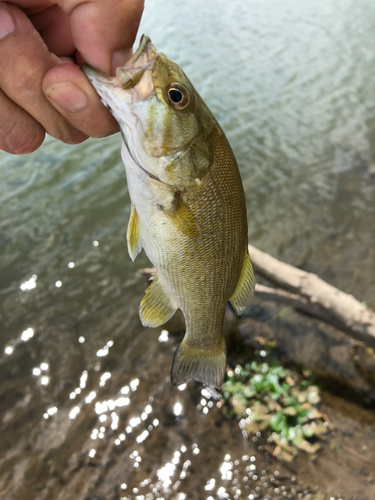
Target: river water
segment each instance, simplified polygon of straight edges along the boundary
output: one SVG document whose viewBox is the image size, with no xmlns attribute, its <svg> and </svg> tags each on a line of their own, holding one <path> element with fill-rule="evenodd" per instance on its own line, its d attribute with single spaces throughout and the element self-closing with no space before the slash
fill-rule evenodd
<svg viewBox="0 0 375 500">
<path fill-rule="evenodd" d="M 95 402 L 112 401 L 123 391 L 118 407 L 129 405 L 127 391 L 143 394 L 125 411 L 118 427 L 129 428 L 129 421 L 141 414 L 149 424 L 146 451 L 158 455 L 148 474 L 167 459 L 161 448 L 165 442 L 165 455 L 188 447 L 191 464 L 200 447 L 193 434 L 211 433 L 206 414 L 190 414 L 195 423 L 190 429 L 186 419 L 179 421 L 180 441 L 175 451 L 167 432 L 173 415 L 179 417 L 179 392 L 169 387 L 168 374 L 175 342 L 164 333 L 142 329 L 137 312 L 147 281 L 137 270 L 150 265 L 143 252 L 133 264 L 127 254 L 125 235 L 130 209 L 125 173 L 120 158 L 120 139 L 119 135 L 70 147 L 48 138 L 38 151 L 22 158 L 0 153 L 0 406 L 5 435 L 0 442 L 1 466 L 0 483 L 8 498 L 86 498 L 83 484 L 97 492 L 87 499 L 112 498 L 121 496 L 121 485 L 95 471 L 95 481 L 80 471 L 74 496 L 63 486 L 82 462 L 73 446 L 77 443 L 85 457 L 108 453 L 97 435 L 89 447 L 90 434 L 100 433 L 101 423 L 116 441 L 115 410 L 94 411 Z M 238 161 L 246 193 L 250 242 L 284 261 L 317 273 L 334 285 L 368 303 L 375 303 L 375 5 L 368 0 L 283 0 L 184 1 L 149 0 L 139 32 L 149 34 L 155 46 L 180 64 L 224 128 Z M 124 466 L 127 485 L 136 470 L 135 440 L 126 456 L 133 464 Z M 16 487 L 10 479 L 16 455 L 19 478 L 23 478 Z M 191 486 L 202 490 L 211 476 L 204 475 Z M 173 467 L 165 468 L 157 477 L 172 477 Z M 160 399 L 157 417 L 150 410 L 154 399 Z M 156 422 L 162 422 L 157 439 L 151 436 Z M 208 498 L 191 494 L 184 498 Z"/>
</svg>

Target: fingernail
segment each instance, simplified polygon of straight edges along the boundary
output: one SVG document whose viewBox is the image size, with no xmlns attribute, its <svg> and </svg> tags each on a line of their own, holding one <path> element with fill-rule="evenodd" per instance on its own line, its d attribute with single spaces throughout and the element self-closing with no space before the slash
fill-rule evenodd
<svg viewBox="0 0 375 500">
<path fill-rule="evenodd" d="M 9 12 L 5 9 L 4 8 L 0 8 L 0 40 L 15 31 L 15 24 L 13 19 Z"/>
<path fill-rule="evenodd" d="M 85 92 L 81 90 L 78 86 L 70 82 L 59 82 L 53 84 L 46 88 L 45 93 L 50 100 L 55 104 L 69 112 L 75 112 L 79 111 L 83 108 L 88 104 L 88 98 Z"/>
</svg>

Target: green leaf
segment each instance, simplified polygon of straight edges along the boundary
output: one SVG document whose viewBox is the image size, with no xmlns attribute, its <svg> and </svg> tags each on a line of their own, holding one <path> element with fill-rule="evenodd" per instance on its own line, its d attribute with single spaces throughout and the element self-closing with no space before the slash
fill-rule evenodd
<svg viewBox="0 0 375 500">
<path fill-rule="evenodd" d="M 261 373 L 265 374 L 269 372 L 269 365 L 267 363 L 263 363 L 260 365 L 260 369 Z"/>
<path fill-rule="evenodd" d="M 276 375 L 280 378 L 284 379 L 286 376 L 285 372 L 282 366 L 274 366 L 271 368 L 271 372 Z"/>
<path fill-rule="evenodd" d="M 284 412 L 280 411 L 276 413 L 271 417 L 269 422 L 272 429 L 277 432 L 281 432 L 283 427 L 285 427 L 285 417 Z"/>
<path fill-rule="evenodd" d="M 255 388 L 252 386 L 245 386 L 243 391 L 245 396 L 250 399 L 254 397 L 255 396 L 257 392 Z"/>
<path fill-rule="evenodd" d="M 320 389 L 313 384 L 313 378 L 310 373 L 306 373 L 304 380 L 297 374 L 291 370 L 287 370 L 279 365 L 273 365 L 258 357 L 258 361 L 255 360 L 246 364 L 244 369 L 241 365 L 236 365 L 236 369 L 223 385 L 223 398 L 231 403 L 223 407 L 223 412 L 231 410 L 232 414 L 246 419 L 244 427 L 250 434 L 263 430 L 269 442 L 273 441 L 276 445 L 274 452 L 284 461 L 293 459 L 297 449 L 303 450 L 311 456 L 315 456 L 319 448 L 319 443 L 312 444 L 309 440 L 324 439 L 327 431 L 322 415 L 315 406 L 320 400 Z M 248 409 L 251 410 L 250 419 L 246 418 Z"/>
<path fill-rule="evenodd" d="M 314 433 L 312 429 L 311 430 L 311 425 L 305 424 L 307 425 L 303 425 L 302 428 L 303 435 L 308 438 L 309 438 L 313 437 Z"/>
<path fill-rule="evenodd" d="M 299 434 L 300 426 L 296 426 L 294 427 L 289 427 L 288 430 L 288 434 L 287 436 L 288 440 L 293 442 Z"/>
</svg>

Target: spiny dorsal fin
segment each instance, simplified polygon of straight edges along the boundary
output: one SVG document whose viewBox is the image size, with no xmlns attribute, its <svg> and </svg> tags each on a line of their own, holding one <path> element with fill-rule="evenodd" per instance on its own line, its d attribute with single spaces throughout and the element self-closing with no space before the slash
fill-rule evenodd
<svg viewBox="0 0 375 500">
<path fill-rule="evenodd" d="M 235 290 L 231 298 L 230 297 L 230 301 L 234 309 L 237 314 L 241 314 L 249 308 L 254 294 L 255 282 L 255 278 L 249 254 L 246 252 L 244 259 L 240 276 Z"/>
<path fill-rule="evenodd" d="M 198 232 L 195 219 L 189 208 L 185 202 L 179 197 L 181 196 L 176 196 L 174 202 L 169 208 L 163 207 L 163 210 L 165 214 L 172 223 L 176 226 L 178 230 L 182 231 L 186 236 L 194 238 L 198 236 Z"/>
<path fill-rule="evenodd" d="M 129 221 L 128 225 L 127 234 L 128 252 L 130 257 L 134 262 L 136 256 L 141 252 L 142 246 L 139 229 L 139 220 L 138 215 L 135 208 L 133 204 L 131 204 L 131 212 Z"/>
<path fill-rule="evenodd" d="M 183 340 L 175 353 L 171 373 L 171 382 L 175 387 L 193 380 L 201 382 L 210 387 L 220 388 L 224 379 L 226 367 L 226 351 L 224 338 L 220 343 L 209 347 L 197 347 L 189 345 L 188 341 Z"/>
<path fill-rule="evenodd" d="M 159 280 L 156 273 L 153 280 L 147 289 L 140 305 L 140 318 L 143 325 L 149 327 L 155 327 L 163 324 L 171 318 L 177 309 L 178 307 L 172 298 L 166 292 Z"/>
</svg>

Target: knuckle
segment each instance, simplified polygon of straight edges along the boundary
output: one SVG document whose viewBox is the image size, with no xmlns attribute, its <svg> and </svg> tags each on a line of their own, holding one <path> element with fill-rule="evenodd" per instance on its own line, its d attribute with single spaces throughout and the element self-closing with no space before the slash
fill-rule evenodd
<svg viewBox="0 0 375 500">
<path fill-rule="evenodd" d="M 2 108 L 2 120 L 0 126 L 0 146 L 3 150 L 13 154 L 26 154 L 35 151 L 43 142 L 45 133 L 42 127 L 30 116 L 24 113 L 20 110 L 14 107 L 12 103 L 3 100 L 0 104 Z"/>
<path fill-rule="evenodd" d="M 88 136 L 68 122 L 62 118 L 62 120 L 57 128 L 55 123 L 54 131 L 50 130 L 48 131 L 50 135 L 51 135 L 63 143 L 71 145 L 78 144 L 86 140 Z"/>
<path fill-rule="evenodd" d="M 48 68 L 53 63 L 53 58 L 43 40 L 24 14 L 18 9 L 13 9 L 13 15 L 16 19 L 17 29 L 11 39 L 5 39 L 4 44 L 1 45 L 0 56 L 0 75 L 1 87 L 5 93 L 14 99 L 30 94 L 36 94 L 41 92 L 42 79 Z"/>
<path fill-rule="evenodd" d="M 17 59 L 17 64 L 8 74 L 11 79 L 11 88 L 10 93 L 16 96 L 21 97 L 27 94 L 41 93 L 41 85 L 43 73 L 43 68 L 44 64 L 42 59 L 32 60 L 26 56 L 19 56 Z"/>
</svg>

